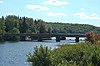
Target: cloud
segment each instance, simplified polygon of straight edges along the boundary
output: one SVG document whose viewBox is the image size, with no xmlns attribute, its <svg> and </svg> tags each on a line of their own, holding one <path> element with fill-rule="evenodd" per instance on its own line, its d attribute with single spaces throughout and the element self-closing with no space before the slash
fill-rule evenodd
<svg viewBox="0 0 100 66">
<path fill-rule="evenodd" d="M 65 9 L 65 7 L 63 6 L 60 8 Z"/>
<path fill-rule="evenodd" d="M 34 18 L 32 16 L 28 15 L 24 15 L 25 17 Z"/>
<path fill-rule="evenodd" d="M 86 9 L 82 8 L 80 10 L 82 11 Z"/>
<path fill-rule="evenodd" d="M 0 4 L 3 4 L 5 2 L 1 1 L 0 0 Z"/>
<path fill-rule="evenodd" d="M 38 5 L 35 5 L 29 4 L 25 6 L 27 8 L 33 10 L 33 9 L 42 10 L 49 10 L 49 8 L 47 7 L 42 6 Z"/>
<path fill-rule="evenodd" d="M 75 13 L 74 15 L 81 19 L 85 19 L 92 20 L 100 20 L 100 17 L 97 15 L 99 14 L 93 13 L 89 15 L 86 14 L 82 12 L 83 13 Z"/>
<path fill-rule="evenodd" d="M 44 1 L 43 4 L 52 5 L 58 6 L 63 5 L 68 5 L 70 3 L 66 1 L 53 0 L 47 0 L 49 1 Z"/>
<path fill-rule="evenodd" d="M 16 15 L 13 13 L 7 13 L 7 15 Z"/>
<path fill-rule="evenodd" d="M 48 16 L 66 16 L 66 14 L 62 13 L 54 13 L 50 12 L 49 11 Z"/>
</svg>

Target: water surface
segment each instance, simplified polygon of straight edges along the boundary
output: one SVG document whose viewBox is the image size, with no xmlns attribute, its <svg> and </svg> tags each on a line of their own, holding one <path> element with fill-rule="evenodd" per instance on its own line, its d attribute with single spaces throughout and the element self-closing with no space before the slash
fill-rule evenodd
<svg viewBox="0 0 100 66">
<path fill-rule="evenodd" d="M 0 43 L 0 66 L 29 66 L 27 62 L 26 64 L 26 59 L 27 59 L 26 55 L 30 52 L 33 52 L 35 46 L 40 46 L 42 44 L 44 46 L 48 46 L 50 49 L 50 46 L 52 50 L 53 49 L 57 47 L 57 45 L 69 43 L 71 44 L 75 44 L 74 38 L 72 39 L 61 40 L 60 42 L 56 42 L 53 38 L 53 40 L 46 40 L 42 42 L 31 41 L 19 42 L 8 42 Z"/>
</svg>

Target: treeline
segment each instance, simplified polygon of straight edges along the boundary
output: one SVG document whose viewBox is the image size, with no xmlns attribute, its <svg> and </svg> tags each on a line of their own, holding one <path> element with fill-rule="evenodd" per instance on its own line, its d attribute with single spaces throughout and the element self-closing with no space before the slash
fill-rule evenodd
<svg viewBox="0 0 100 66">
<path fill-rule="evenodd" d="M 100 33 L 100 27 L 96 27 L 92 25 L 84 24 L 77 24 L 63 23 L 47 23 L 48 29 L 52 30 L 51 31 L 51 33 L 61 33 L 74 34 L 84 34 L 89 32 L 93 32 Z"/>
<path fill-rule="evenodd" d="M 10 16 L 6 16 L 4 19 L 3 15 L 1 19 L 0 17 L 0 34 L 8 33 L 9 35 L 9 33 L 13 34 L 20 33 L 46 33 L 45 28 L 45 22 L 44 21 L 39 19 L 40 20 L 33 20 L 32 18 L 24 17 L 20 17 L 13 15 L 8 15 Z"/>
<path fill-rule="evenodd" d="M 26 33 L 30 34 L 37 33 L 60 33 L 75 34 L 85 34 L 85 33 L 93 31 L 93 32 L 100 33 L 100 27 L 96 27 L 91 25 L 83 24 L 76 24 L 62 23 L 55 22 L 55 23 L 50 22 L 46 22 L 40 19 L 37 20 L 32 18 L 25 17 L 21 17 L 13 15 L 9 15 L 5 17 L 3 15 L 0 19 L 0 34 L 15 34 Z M 2 40 L 2 36 L 0 36 L 1 38 Z"/>
<path fill-rule="evenodd" d="M 21 17 L 13 15 L 11 15 L 4 17 L 3 15 L 0 19 L 0 41 L 11 41 L 9 40 L 14 41 L 19 40 L 23 40 L 23 37 L 21 38 L 17 36 L 15 37 L 7 37 L 1 36 L 4 34 L 26 34 L 24 33 L 28 34 L 39 33 L 46 33 L 46 26 L 45 28 L 46 23 L 42 20 L 41 19 L 37 20 L 36 19 L 34 20 L 31 18 L 25 17 Z"/>
<path fill-rule="evenodd" d="M 12 33 L 10 34 L 15 33 L 13 34 L 18 33 L 61 33 L 76 34 L 85 34 L 85 33 L 93 31 L 93 32 L 100 33 L 100 27 L 96 27 L 91 25 L 83 24 L 76 24 L 62 23 L 55 22 L 55 23 L 50 22 L 46 22 L 40 19 L 37 20 L 32 18 L 25 17 L 21 17 L 13 15 L 8 15 L 10 16 L 6 16 L 5 19 L 3 15 L 0 19 L 0 34 L 8 33 Z"/>
</svg>

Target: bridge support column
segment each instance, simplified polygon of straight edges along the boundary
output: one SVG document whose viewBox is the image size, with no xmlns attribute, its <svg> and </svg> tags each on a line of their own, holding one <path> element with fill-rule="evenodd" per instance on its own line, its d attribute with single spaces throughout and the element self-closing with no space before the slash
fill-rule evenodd
<svg viewBox="0 0 100 66">
<path fill-rule="evenodd" d="M 60 42 L 60 36 L 56 36 L 56 42 Z"/>
<path fill-rule="evenodd" d="M 60 36 L 60 40 L 66 40 L 66 37 L 62 36 L 61 38 Z"/>
<path fill-rule="evenodd" d="M 31 40 L 34 40 L 34 37 L 32 36 L 30 36 Z"/>
<path fill-rule="evenodd" d="M 42 42 L 42 38 L 40 37 L 38 37 L 38 41 L 41 42 Z"/>
<path fill-rule="evenodd" d="M 79 37 L 76 37 L 75 42 L 79 42 Z"/>
<path fill-rule="evenodd" d="M 27 40 L 26 39 L 26 37 L 24 36 L 20 36 L 20 40 L 23 41 Z"/>
</svg>

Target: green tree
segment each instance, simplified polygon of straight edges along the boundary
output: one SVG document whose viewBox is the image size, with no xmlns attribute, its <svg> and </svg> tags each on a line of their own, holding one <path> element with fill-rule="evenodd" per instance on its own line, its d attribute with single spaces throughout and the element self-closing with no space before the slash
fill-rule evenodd
<svg viewBox="0 0 100 66">
<path fill-rule="evenodd" d="M 5 20 L 5 24 L 6 28 L 5 27 L 6 32 L 7 32 L 13 29 L 14 28 L 20 29 L 19 28 L 19 18 L 18 17 L 13 15 L 8 15 L 10 16 L 6 16 Z"/>
<path fill-rule="evenodd" d="M 47 31 L 47 33 L 51 33 L 52 31 L 52 30 L 50 26 Z"/>
<path fill-rule="evenodd" d="M 45 22 L 42 20 L 38 20 L 39 22 L 39 33 L 46 33 Z"/>
<path fill-rule="evenodd" d="M 20 40 L 20 36 L 9 36 L 11 37 L 7 36 L 9 37 L 5 38 L 6 40 L 13 41 L 19 41 Z M 7 35 L 8 34 L 20 34 L 20 33 L 19 29 L 15 28 L 11 29 L 13 30 L 8 31 Z"/>
<path fill-rule="evenodd" d="M 1 35 L 5 34 L 5 20 L 3 16 L 2 17 L 1 19 L 0 17 L 0 35 L 1 33 L 0 37 L 0 41 L 4 41 L 3 36 Z"/>
<path fill-rule="evenodd" d="M 35 31 L 34 24 L 34 20 L 31 18 L 26 18 L 26 20 L 28 27 L 26 31 L 26 33 L 34 33 Z"/>
<path fill-rule="evenodd" d="M 43 20 L 39 19 L 40 20 L 35 20 L 34 23 L 36 30 L 35 28 L 36 32 L 37 33 L 46 33 L 46 27 L 45 29 L 46 24 Z"/>
<path fill-rule="evenodd" d="M 29 27 L 27 22 L 26 21 L 26 17 L 24 17 L 21 19 L 20 30 L 21 33 L 26 33 L 27 29 L 28 31 L 28 27 Z"/>
<path fill-rule="evenodd" d="M 48 47 L 43 47 L 41 44 L 40 48 L 36 47 L 33 49 L 35 50 L 33 54 L 29 53 L 29 55 L 27 55 L 28 57 L 27 61 L 32 63 L 32 66 L 51 66 L 52 65 L 51 61 L 52 63 L 51 54 L 51 50 L 48 49 Z"/>
</svg>

